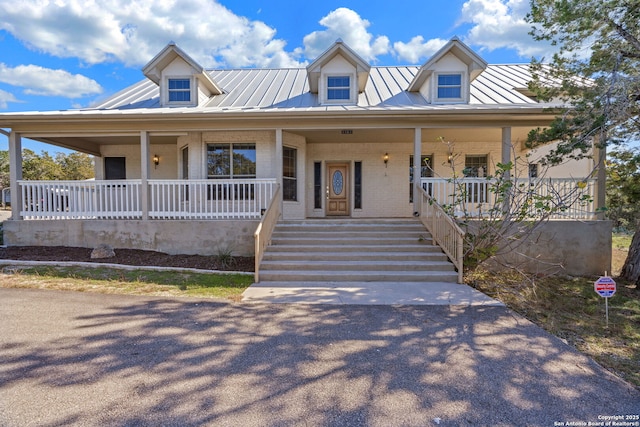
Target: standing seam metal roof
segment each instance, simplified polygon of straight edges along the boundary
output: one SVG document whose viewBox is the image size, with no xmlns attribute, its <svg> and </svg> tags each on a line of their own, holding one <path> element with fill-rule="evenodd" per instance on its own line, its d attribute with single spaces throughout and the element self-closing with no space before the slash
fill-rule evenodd
<svg viewBox="0 0 640 427">
<path fill-rule="evenodd" d="M 208 111 L 231 109 L 235 110 L 252 109 L 320 109 L 327 110 L 346 109 L 410 109 L 430 107 L 441 109 L 444 104 L 429 104 L 418 92 L 408 92 L 407 88 L 420 68 L 417 66 L 388 66 L 384 67 L 371 67 L 369 78 L 363 93 L 359 94 L 357 105 L 346 105 L 335 108 L 319 104 L 317 94 L 310 93 L 307 77 L 307 70 L 303 68 L 275 69 L 228 69 L 207 71 L 210 76 L 223 90 L 224 94 L 212 96 L 206 103 L 196 108 Z M 502 107 L 532 104 L 536 104 L 535 100 L 522 94 L 518 89 L 526 88 L 527 82 L 531 77 L 528 63 L 514 65 L 490 65 L 471 83 L 470 94 L 470 106 L 476 105 L 486 107 L 493 105 Z M 154 109 L 160 108 L 159 97 L 159 87 L 150 80 L 143 80 L 119 92 L 90 110 L 109 110 Z"/>
</svg>

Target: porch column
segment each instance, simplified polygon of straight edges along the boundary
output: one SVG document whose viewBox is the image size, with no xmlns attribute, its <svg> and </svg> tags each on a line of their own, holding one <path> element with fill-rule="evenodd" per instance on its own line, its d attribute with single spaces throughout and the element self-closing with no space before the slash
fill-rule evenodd
<svg viewBox="0 0 640 427">
<path fill-rule="evenodd" d="M 146 131 L 141 131 L 140 134 L 141 156 L 141 179 L 140 200 L 143 220 L 148 220 L 149 216 L 149 196 L 148 179 L 150 166 L 149 147 L 149 133 Z"/>
<path fill-rule="evenodd" d="M 512 127 L 502 127 L 502 144 L 501 163 L 505 165 L 511 161 L 511 152 L 512 148 L 511 133 Z M 509 193 L 504 195 L 503 209 L 503 213 L 507 216 L 510 212 L 511 208 L 511 197 Z M 511 176 L 511 172 L 509 170 L 505 170 L 503 178 L 506 180 L 510 180 Z M 486 173 L 489 171 L 485 171 L 485 175 Z"/>
<path fill-rule="evenodd" d="M 600 138 L 594 138 L 593 150 L 596 157 L 596 176 L 597 180 L 596 185 L 595 212 L 596 212 L 595 219 L 600 220 L 605 220 L 605 210 L 603 209 L 606 205 L 606 168 L 605 164 L 606 158 L 606 144 L 599 144 Z"/>
<path fill-rule="evenodd" d="M 413 212 L 420 212 L 420 200 L 418 196 L 420 194 L 418 190 L 421 186 L 420 179 L 421 181 L 421 151 L 422 147 L 421 134 L 422 136 L 421 128 L 414 128 L 414 147 L 413 178 L 414 182 L 413 183 L 414 187 L 413 192 L 414 195 L 413 200 Z"/>
<path fill-rule="evenodd" d="M 280 189 L 281 196 L 283 191 L 283 132 L 281 128 L 277 128 L 275 132 L 275 165 L 276 181 Z M 280 197 L 280 211 L 283 212 L 283 197 Z"/>
<path fill-rule="evenodd" d="M 10 175 L 10 192 L 12 216 L 12 220 L 20 220 L 20 212 L 22 205 L 22 196 L 18 181 L 23 179 L 22 150 L 21 135 L 12 131 L 9 135 L 9 153 Z"/>
<path fill-rule="evenodd" d="M 505 165 L 511 161 L 511 152 L 512 148 L 511 133 L 511 127 L 502 127 L 502 148 L 501 163 Z M 508 170 L 505 174 L 505 178 L 510 178 L 510 173 Z"/>
</svg>

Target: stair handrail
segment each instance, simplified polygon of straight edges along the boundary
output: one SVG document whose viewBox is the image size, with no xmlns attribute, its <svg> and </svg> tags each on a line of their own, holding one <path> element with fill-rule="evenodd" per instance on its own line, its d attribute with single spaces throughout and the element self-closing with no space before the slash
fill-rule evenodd
<svg viewBox="0 0 640 427">
<path fill-rule="evenodd" d="M 442 249 L 455 266 L 458 272 L 458 283 L 463 283 L 463 251 L 464 237 L 465 233 L 459 226 L 429 194 L 420 186 L 416 184 L 415 189 L 420 198 L 418 217 L 430 233 L 435 241 Z"/>
<path fill-rule="evenodd" d="M 254 277 L 255 283 L 259 283 L 259 271 L 262 260 L 267 247 L 271 244 L 271 238 L 275 227 L 281 215 L 281 190 L 279 184 L 275 191 L 269 206 L 264 213 L 261 220 L 254 233 L 255 251 L 255 260 Z"/>
</svg>

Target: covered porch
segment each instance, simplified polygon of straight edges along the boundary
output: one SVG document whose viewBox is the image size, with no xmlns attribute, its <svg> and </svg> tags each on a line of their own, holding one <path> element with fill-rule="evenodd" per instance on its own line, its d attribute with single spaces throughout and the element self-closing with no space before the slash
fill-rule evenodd
<svg viewBox="0 0 640 427">
<path fill-rule="evenodd" d="M 454 117 L 430 116 L 400 117 L 385 114 L 385 121 L 362 112 L 346 119 L 342 116 L 320 122 L 308 114 L 296 121 L 264 120 L 267 113 L 245 119 L 242 129 L 229 128 L 206 117 L 195 117 L 189 122 L 163 122 L 164 117 L 149 117 L 144 121 L 105 131 L 105 125 L 84 120 L 79 123 L 62 124 L 42 123 L 22 129 L 18 125 L 9 135 L 10 144 L 12 223 L 5 230 L 5 241 L 12 245 L 42 244 L 91 246 L 107 241 L 117 247 L 131 247 L 175 253 L 211 253 L 232 245 L 238 255 L 254 254 L 253 234 L 270 207 L 277 206 L 277 215 L 270 220 L 333 217 L 328 210 L 333 183 L 330 167 L 339 164 L 346 166 L 343 186 L 346 209 L 337 216 L 349 218 L 406 218 L 421 213 L 420 198 L 414 196 L 416 190 L 423 190 L 439 204 L 452 205 L 449 212 L 456 215 L 463 210 L 482 217 L 493 202 L 488 175 L 494 174 L 497 163 L 510 161 L 525 152 L 522 143 L 530 127 L 543 123 L 546 117 L 521 119 L 508 126 L 509 120 L 497 115 L 465 114 Z M 22 138 L 30 138 L 96 155 L 96 179 L 88 181 L 24 181 L 20 167 Z M 528 189 L 561 199 L 569 192 L 589 195 L 585 202 L 563 211 L 553 219 L 574 220 L 598 219 L 598 208 L 604 205 L 604 180 L 597 175 L 585 180 L 583 171 L 569 168 L 547 177 L 531 177 L 528 170 L 512 173 Z M 250 146 L 254 169 L 250 178 L 220 178 L 211 176 L 211 148 L 222 144 Z M 107 179 L 105 159 L 112 156 L 126 157 L 126 179 Z M 484 158 L 483 176 L 466 176 L 461 173 L 470 159 Z M 467 189 L 463 206 L 454 203 L 461 186 Z M 451 178 L 459 172 L 455 186 Z M 182 233 L 181 229 L 203 231 Z M 104 115 L 96 115 L 97 120 L 106 120 Z"/>
</svg>

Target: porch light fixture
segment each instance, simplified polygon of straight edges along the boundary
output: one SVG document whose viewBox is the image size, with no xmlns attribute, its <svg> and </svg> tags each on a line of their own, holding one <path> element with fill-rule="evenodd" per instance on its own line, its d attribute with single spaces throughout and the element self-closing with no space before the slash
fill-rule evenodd
<svg viewBox="0 0 640 427">
<path fill-rule="evenodd" d="M 160 162 L 159 156 L 156 154 L 154 154 L 153 159 L 152 159 L 155 166 L 157 168 L 158 164 L 159 166 L 159 160 Z"/>
<path fill-rule="evenodd" d="M 385 165 L 386 168 L 389 160 L 389 154 L 387 153 L 385 153 L 383 157 L 383 161 Z"/>
<path fill-rule="evenodd" d="M 447 158 L 449 164 L 451 164 L 453 159 L 453 155 L 450 153 Z"/>
</svg>

